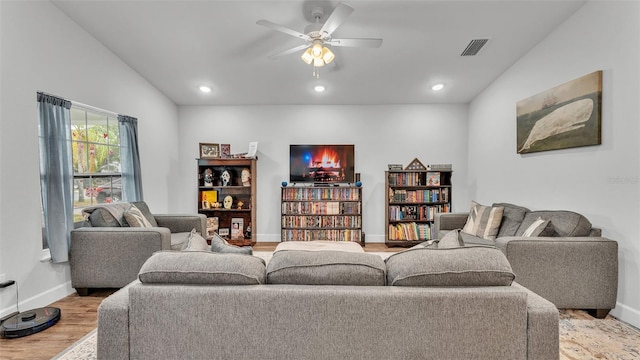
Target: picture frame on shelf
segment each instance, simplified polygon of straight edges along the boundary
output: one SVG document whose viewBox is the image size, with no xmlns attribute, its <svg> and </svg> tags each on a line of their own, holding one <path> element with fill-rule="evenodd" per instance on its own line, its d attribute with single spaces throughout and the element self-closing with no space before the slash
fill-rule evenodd
<svg viewBox="0 0 640 360">
<path fill-rule="evenodd" d="M 231 145 L 229 144 L 221 144 L 220 147 L 220 157 L 225 158 L 230 158 L 231 156 Z"/>
<path fill-rule="evenodd" d="M 219 158 L 220 156 L 220 144 L 212 143 L 199 143 L 199 155 L 201 159 L 212 159 Z"/>
<path fill-rule="evenodd" d="M 206 221 L 207 232 L 207 236 L 211 236 L 216 232 L 218 231 L 219 225 L 219 218 L 217 217 L 208 217 Z"/>
<path fill-rule="evenodd" d="M 230 229 L 228 228 L 219 228 L 218 233 L 221 237 L 226 238 L 230 237 L 229 236 L 229 233 Z"/>
<path fill-rule="evenodd" d="M 426 176 L 427 178 L 427 186 L 440 186 L 440 172 L 427 172 Z"/>
<path fill-rule="evenodd" d="M 244 219 L 242 218 L 232 218 L 231 223 L 231 234 L 230 239 L 233 240 L 243 240 L 244 238 Z"/>
</svg>

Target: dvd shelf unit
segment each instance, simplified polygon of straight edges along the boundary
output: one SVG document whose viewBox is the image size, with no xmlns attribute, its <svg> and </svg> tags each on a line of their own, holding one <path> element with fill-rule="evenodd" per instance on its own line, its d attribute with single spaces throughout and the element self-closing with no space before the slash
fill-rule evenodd
<svg viewBox="0 0 640 360">
<path fill-rule="evenodd" d="M 362 229 L 362 188 L 355 186 L 344 186 L 290 186 L 281 188 L 281 241 L 309 241 L 314 240 L 347 241 L 357 242 L 362 245 L 364 241 L 364 235 Z"/>
<path fill-rule="evenodd" d="M 386 191 L 385 202 L 386 215 L 385 226 L 385 242 L 388 247 L 397 246 L 409 247 L 434 238 L 433 225 L 435 214 L 439 212 L 451 212 L 451 170 L 390 170 L 385 172 L 385 187 Z"/>
<path fill-rule="evenodd" d="M 257 226 L 256 222 L 257 178 L 257 159 L 241 158 L 219 158 L 205 159 L 201 158 L 197 160 L 198 172 L 198 212 L 207 215 L 207 240 L 212 238 L 214 231 L 232 244 L 241 246 L 254 245 L 256 241 L 255 237 Z"/>
</svg>

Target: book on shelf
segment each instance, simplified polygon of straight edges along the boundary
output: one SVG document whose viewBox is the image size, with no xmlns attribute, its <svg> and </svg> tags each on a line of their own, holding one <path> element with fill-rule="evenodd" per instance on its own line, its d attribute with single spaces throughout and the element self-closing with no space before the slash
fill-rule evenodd
<svg viewBox="0 0 640 360">
<path fill-rule="evenodd" d="M 232 218 L 231 223 L 231 232 L 230 236 L 231 240 L 243 240 L 244 238 L 244 219 L 242 218 Z"/>
</svg>

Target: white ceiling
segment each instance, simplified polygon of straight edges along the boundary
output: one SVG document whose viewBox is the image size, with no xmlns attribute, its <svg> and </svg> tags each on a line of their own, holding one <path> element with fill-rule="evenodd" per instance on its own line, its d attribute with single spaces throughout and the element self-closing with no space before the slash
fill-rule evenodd
<svg viewBox="0 0 640 360">
<path fill-rule="evenodd" d="M 579 8 L 585 0 L 539 1 L 512 0 L 508 1 L 418 1 L 355 0 L 345 1 L 355 10 L 333 34 L 333 38 L 383 38 L 381 48 L 332 48 L 337 60 L 320 70 L 320 79 L 313 78 L 311 66 L 302 62 L 298 53 L 271 60 L 268 56 L 301 44 L 302 40 L 255 24 L 258 19 L 266 19 L 301 32 L 311 21 L 311 7 L 322 6 L 328 15 L 339 1 L 269 1 L 223 0 L 179 1 L 156 0 L 104 1 L 51 0 L 56 6 L 178 105 L 310 104 L 388 104 L 467 103 Z M 470 41 L 478 38 L 491 38 L 477 56 L 465 57 L 459 56 Z M 206 96 L 197 90 L 200 84 L 210 85 L 214 90 Z M 445 89 L 436 93 L 429 88 L 436 82 L 445 83 Z M 324 84 L 328 90 L 316 94 L 312 89 L 314 84 Z"/>
</svg>

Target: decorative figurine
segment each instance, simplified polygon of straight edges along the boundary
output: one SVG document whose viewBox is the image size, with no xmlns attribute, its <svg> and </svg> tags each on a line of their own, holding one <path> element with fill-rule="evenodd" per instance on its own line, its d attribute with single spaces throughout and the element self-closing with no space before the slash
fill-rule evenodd
<svg viewBox="0 0 640 360">
<path fill-rule="evenodd" d="M 250 186 L 251 184 L 251 173 L 249 168 L 243 168 L 241 174 L 241 181 L 243 186 Z"/>
<path fill-rule="evenodd" d="M 204 186 L 208 186 L 212 187 L 213 185 L 213 179 L 214 179 L 212 170 L 208 168 L 204 171 Z"/>
<path fill-rule="evenodd" d="M 225 209 L 230 209 L 232 208 L 233 200 L 232 196 L 228 195 L 224 198 L 223 203 L 223 205 Z"/>
<path fill-rule="evenodd" d="M 227 186 L 231 185 L 231 175 L 229 171 L 228 170 L 224 170 L 221 175 L 221 182 L 222 186 Z"/>
</svg>

